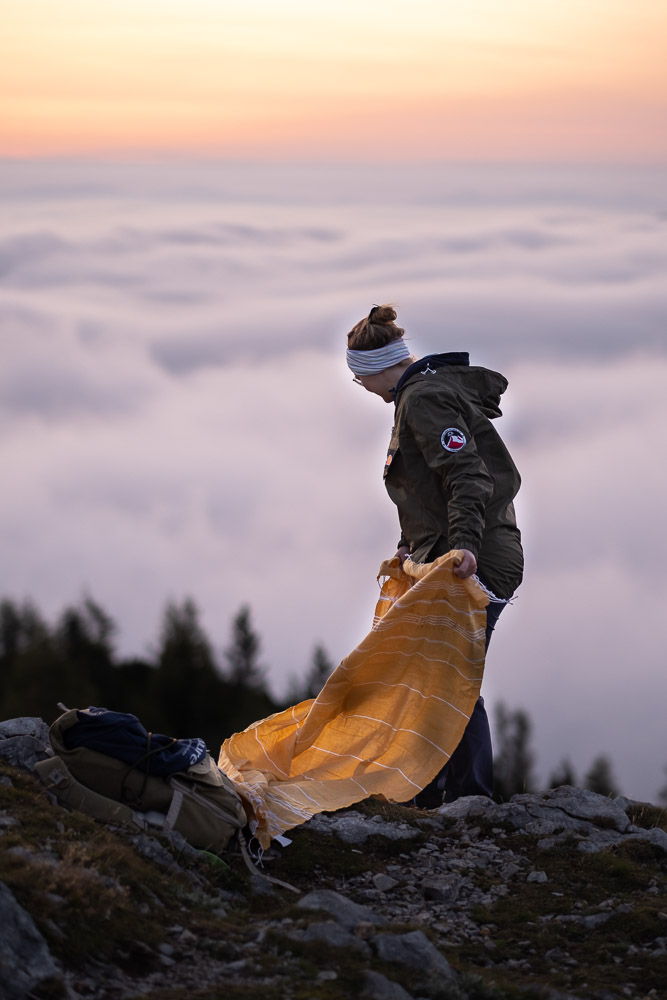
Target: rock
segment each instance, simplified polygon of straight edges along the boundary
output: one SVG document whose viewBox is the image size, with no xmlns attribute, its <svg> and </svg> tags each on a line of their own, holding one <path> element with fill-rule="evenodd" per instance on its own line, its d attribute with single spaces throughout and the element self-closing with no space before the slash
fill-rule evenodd
<svg viewBox="0 0 667 1000">
<path fill-rule="evenodd" d="M 654 804 L 642 801 L 630 799 L 623 795 L 619 795 L 613 798 L 614 803 L 626 813 L 631 809 L 634 811 L 655 810 Z"/>
<path fill-rule="evenodd" d="M 581 922 L 585 928 L 591 930 L 601 926 L 609 920 L 613 914 L 610 912 L 601 912 L 594 914 L 582 917 Z"/>
<path fill-rule="evenodd" d="M 179 831 L 175 830 L 165 831 L 163 834 L 178 853 L 182 857 L 189 860 L 193 860 L 198 857 L 199 851 L 188 842 Z"/>
<path fill-rule="evenodd" d="M 452 903 L 456 901 L 459 895 L 463 881 L 461 877 L 455 874 L 450 874 L 440 877 L 428 877 L 423 880 L 421 884 L 422 892 L 425 899 L 443 903 Z"/>
<path fill-rule="evenodd" d="M 42 981 L 59 977 L 59 967 L 51 955 L 45 940 L 37 928 L 31 916 L 21 907 L 5 884 L 0 881 L 0 926 L 2 930 L 0 937 L 0 970 L 4 1000 L 18 1000 L 35 989 Z"/>
<path fill-rule="evenodd" d="M 47 758 L 45 743 L 41 740 L 29 735 L 18 735 L 0 740 L 0 757 L 5 763 L 22 770 L 33 771 L 35 763 Z"/>
<path fill-rule="evenodd" d="M 311 923 L 305 930 L 290 930 L 287 935 L 289 939 L 309 942 L 316 941 L 324 942 L 332 948 L 351 949 L 369 958 L 371 954 L 369 946 L 362 938 L 352 933 L 339 924 L 333 921 Z"/>
<path fill-rule="evenodd" d="M 531 883 L 536 883 L 541 884 L 549 881 L 547 874 L 543 871 L 531 871 L 526 878 L 526 882 Z"/>
<path fill-rule="evenodd" d="M 642 840 L 647 841 L 667 853 L 667 832 L 657 827 L 650 829 L 645 829 L 635 828 L 635 832 L 627 836 L 624 840 Z"/>
<path fill-rule="evenodd" d="M 374 875 L 372 880 L 375 888 L 382 892 L 386 892 L 397 886 L 400 883 L 395 879 L 383 873 L 379 873 Z"/>
<path fill-rule="evenodd" d="M 370 923 L 376 926 L 384 926 L 387 922 L 386 918 L 332 890 L 317 890 L 306 895 L 296 903 L 299 908 L 310 910 L 321 910 L 328 914 L 336 923 L 349 930 L 353 931 L 358 924 Z"/>
<path fill-rule="evenodd" d="M 379 815 L 370 819 L 357 811 L 352 810 L 339 815 L 335 814 L 330 816 L 323 814 L 316 815 L 307 824 L 309 828 L 318 832 L 333 834 L 346 843 L 354 845 L 363 844 L 370 836 L 381 836 L 393 840 L 411 839 L 420 835 L 421 831 L 403 823 L 385 822 Z"/>
<path fill-rule="evenodd" d="M 623 833 L 631 823 L 624 809 L 612 799 L 588 790 L 570 786 L 561 786 L 558 788 L 549 790 L 539 797 L 541 804 L 547 808 L 559 809 L 571 817 L 590 821 L 596 824 L 604 823 Z"/>
<path fill-rule="evenodd" d="M 569 840 L 579 841 L 582 835 L 571 831 L 563 831 L 553 836 L 543 838 L 538 841 L 537 844 L 538 849 L 548 850 Z"/>
<path fill-rule="evenodd" d="M 464 821 L 470 819 L 485 819 L 495 822 L 495 815 L 499 807 L 490 799 L 484 796 L 464 796 L 451 803 L 447 803 L 438 808 L 438 816 L 446 820 Z"/>
<path fill-rule="evenodd" d="M 41 718 L 35 717 L 21 717 L 0 722 L 0 740 L 7 739 L 18 736 L 28 736 L 33 737 L 39 740 L 44 748 L 49 744 L 49 726 Z"/>
<path fill-rule="evenodd" d="M 167 849 L 162 846 L 155 838 L 142 834 L 129 837 L 130 842 L 134 845 L 138 852 L 148 859 L 169 870 L 174 871 L 180 870 L 177 863 Z"/>
<path fill-rule="evenodd" d="M 250 873 L 250 885 L 252 893 L 256 895 L 274 896 L 278 895 L 277 889 L 272 882 L 258 871 Z"/>
<path fill-rule="evenodd" d="M 550 990 L 546 995 L 546 1000 L 581 1000 L 581 998 L 572 994 L 559 991 L 555 990 Z"/>
<path fill-rule="evenodd" d="M 602 846 L 594 841 L 588 840 L 581 840 L 577 845 L 577 850 L 582 853 L 591 854 L 596 854 L 601 852 Z"/>
<path fill-rule="evenodd" d="M 602 828 L 595 828 L 587 838 L 589 842 L 594 843 L 599 847 L 603 849 L 618 843 L 626 839 L 625 836 L 612 829 Z"/>
<path fill-rule="evenodd" d="M 362 995 L 370 1000 L 413 1000 L 412 996 L 399 984 L 390 980 L 382 974 L 375 972 L 371 970 L 367 970 L 364 975 L 365 987 Z"/>
<path fill-rule="evenodd" d="M 509 802 L 498 804 L 482 796 L 469 796 L 460 798 L 456 802 L 443 805 L 438 811 L 439 818 L 454 820 L 458 825 L 481 819 L 495 824 L 506 823 L 518 831 L 543 837 L 561 834 L 575 833 L 588 835 L 596 830 L 596 823 L 600 822 L 621 832 L 626 830 L 630 822 L 624 810 L 614 801 L 587 790 L 565 786 L 541 794 L 525 793 L 513 796 Z M 499 833 L 501 827 L 494 827 Z"/>
<path fill-rule="evenodd" d="M 382 933 L 373 938 L 373 944 L 380 958 L 385 961 L 398 963 L 412 967 L 437 973 L 448 978 L 454 978 L 455 974 L 448 961 L 431 942 L 422 931 L 418 930 L 403 934 Z"/>
</svg>

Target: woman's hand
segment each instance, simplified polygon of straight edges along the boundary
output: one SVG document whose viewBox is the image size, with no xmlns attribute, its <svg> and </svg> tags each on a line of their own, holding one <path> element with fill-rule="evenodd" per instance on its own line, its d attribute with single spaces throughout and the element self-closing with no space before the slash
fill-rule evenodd
<svg viewBox="0 0 667 1000">
<path fill-rule="evenodd" d="M 402 546 L 398 548 L 394 558 L 396 557 L 400 558 L 401 566 L 410 553 L 410 550 L 408 546 Z"/>
<path fill-rule="evenodd" d="M 462 579 L 468 578 L 476 572 L 477 566 L 477 561 L 475 556 L 471 551 L 461 548 L 458 552 L 458 561 L 455 562 L 455 567 L 453 571 L 456 576 Z"/>
</svg>

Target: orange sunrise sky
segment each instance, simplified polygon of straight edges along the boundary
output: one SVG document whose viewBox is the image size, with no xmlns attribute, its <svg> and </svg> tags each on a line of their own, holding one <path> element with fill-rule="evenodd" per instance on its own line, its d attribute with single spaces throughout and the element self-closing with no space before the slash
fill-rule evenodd
<svg viewBox="0 0 667 1000">
<path fill-rule="evenodd" d="M 181 154 L 256 158 L 402 161 L 447 159 L 664 161 L 667 151 L 667 6 L 663 0 L 395 0 L 36 0 L 4 0 L 0 38 L 0 156 Z"/>
</svg>

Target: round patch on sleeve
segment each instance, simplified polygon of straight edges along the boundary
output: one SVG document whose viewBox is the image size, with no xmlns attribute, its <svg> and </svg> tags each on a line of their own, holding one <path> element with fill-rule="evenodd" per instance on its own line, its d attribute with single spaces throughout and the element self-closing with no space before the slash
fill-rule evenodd
<svg viewBox="0 0 667 1000">
<path fill-rule="evenodd" d="M 456 452 L 462 450 L 467 443 L 467 439 L 464 433 L 459 429 L 455 427 L 449 427 L 442 432 L 441 439 L 441 443 L 444 449 L 450 452 Z"/>
</svg>

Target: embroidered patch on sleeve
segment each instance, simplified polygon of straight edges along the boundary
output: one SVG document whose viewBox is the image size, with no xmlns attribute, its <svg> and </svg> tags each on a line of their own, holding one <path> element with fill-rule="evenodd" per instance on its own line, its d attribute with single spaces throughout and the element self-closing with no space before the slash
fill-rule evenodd
<svg viewBox="0 0 667 1000">
<path fill-rule="evenodd" d="M 450 452 L 457 452 L 464 448 L 467 442 L 465 434 L 459 429 L 455 427 L 449 427 L 442 432 L 441 439 L 441 443 L 444 449 Z"/>
</svg>

